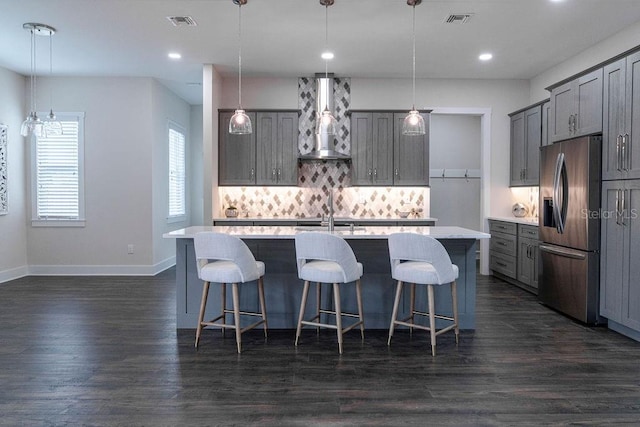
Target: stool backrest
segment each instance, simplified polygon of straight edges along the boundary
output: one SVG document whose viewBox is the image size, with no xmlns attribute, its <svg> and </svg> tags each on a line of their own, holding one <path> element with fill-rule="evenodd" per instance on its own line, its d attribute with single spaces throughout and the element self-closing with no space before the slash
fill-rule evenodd
<svg viewBox="0 0 640 427">
<path fill-rule="evenodd" d="M 338 236 L 321 232 L 304 232 L 295 235 L 296 258 L 299 277 L 302 267 L 309 261 L 315 260 L 330 261 L 337 263 L 342 270 L 345 284 L 359 279 L 359 271 L 356 258 L 349 244 L 342 238 Z"/>
<path fill-rule="evenodd" d="M 437 240 L 429 236 L 413 233 L 395 233 L 388 236 L 388 241 L 392 274 L 393 277 L 395 268 L 403 261 L 418 261 L 430 263 L 434 268 L 439 279 L 440 284 L 450 283 L 456 280 L 456 274 L 453 268 L 449 255 L 443 245 Z"/>
<path fill-rule="evenodd" d="M 197 264 L 198 275 L 200 278 L 200 273 L 203 266 L 210 260 L 230 261 L 236 264 L 243 283 L 258 279 L 260 274 L 254 257 L 245 243 L 237 237 L 221 233 L 211 232 L 200 232 L 195 235 L 194 240 L 195 253 Z"/>
</svg>

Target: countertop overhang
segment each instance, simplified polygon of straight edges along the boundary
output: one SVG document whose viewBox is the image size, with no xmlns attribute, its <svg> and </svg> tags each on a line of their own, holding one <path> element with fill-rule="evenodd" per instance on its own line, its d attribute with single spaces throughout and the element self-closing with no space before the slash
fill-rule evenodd
<svg viewBox="0 0 640 427">
<path fill-rule="evenodd" d="M 388 235 L 395 233 L 408 232 L 426 235 L 439 239 L 489 239 L 491 234 L 455 226 L 366 226 L 360 229 L 350 230 L 338 230 L 331 232 L 346 239 L 357 239 L 361 240 L 372 239 L 386 239 Z M 191 239 L 199 232 L 211 231 L 233 235 L 245 239 L 292 239 L 297 234 L 305 232 L 292 226 L 239 226 L 192 226 L 163 234 L 163 238 L 174 239 Z M 329 232 L 320 230 L 315 232 Z"/>
</svg>

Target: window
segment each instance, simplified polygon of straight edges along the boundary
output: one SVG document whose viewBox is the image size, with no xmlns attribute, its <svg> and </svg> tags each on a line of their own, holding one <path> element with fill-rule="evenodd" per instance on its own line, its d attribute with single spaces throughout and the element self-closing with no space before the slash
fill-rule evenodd
<svg viewBox="0 0 640 427">
<path fill-rule="evenodd" d="M 168 219 L 171 223 L 184 220 L 186 216 L 186 196 L 185 137 L 184 129 L 172 122 L 169 122 L 168 132 L 169 150 L 169 163 L 168 168 L 169 186 L 169 212 Z"/>
<path fill-rule="evenodd" d="M 84 175 L 83 158 L 84 136 L 84 113 L 58 113 L 57 117 L 62 126 L 62 135 L 45 135 L 32 138 L 32 225 L 37 226 L 84 226 Z"/>
</svg>

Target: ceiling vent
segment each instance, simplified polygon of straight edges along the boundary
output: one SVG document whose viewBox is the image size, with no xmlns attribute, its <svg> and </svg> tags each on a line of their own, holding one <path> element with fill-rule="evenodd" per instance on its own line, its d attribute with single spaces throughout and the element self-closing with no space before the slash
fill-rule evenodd
<svg viewBox="0 0 640 427">
<path fill-rule="evenodd" d="M 173 26 L 197 26 L 196 22 L 192 17 L 188 16 L 170 16 L 166 18 L 171 22 Z"/>
<path fill-rule="evenodd" d="M 462 24 L 466 23 L 470 20 L 473 15 L 474 14 L 468 13 L 464 13 L 466 14 L 452 14 L 447 17 L 444 21 L 445 23 L 454 24 Z"/>
</svg>

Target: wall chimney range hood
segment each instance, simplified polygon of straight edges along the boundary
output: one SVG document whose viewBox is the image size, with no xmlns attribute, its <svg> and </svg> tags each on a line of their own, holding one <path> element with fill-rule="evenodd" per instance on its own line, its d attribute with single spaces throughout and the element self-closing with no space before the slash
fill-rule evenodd
<svg viewBox="0 0 640 427">
<path fill-rule="evenodd" d="M 299 156 L 299 161 L 330 160 L 338 160 L 351 161 L 350 155 L 339 152 L 335 148 L 335 135 L 322 135 L 315 133 L 314 147 L 311 152 Z M 316 98 L 315 102 L 316 120 L 319 120 L 319 114 L 327 107 L 334 112 L 333 86 L 334 82 L 333 74 L 323 74 L 316 74 Z"/>
</svg>

